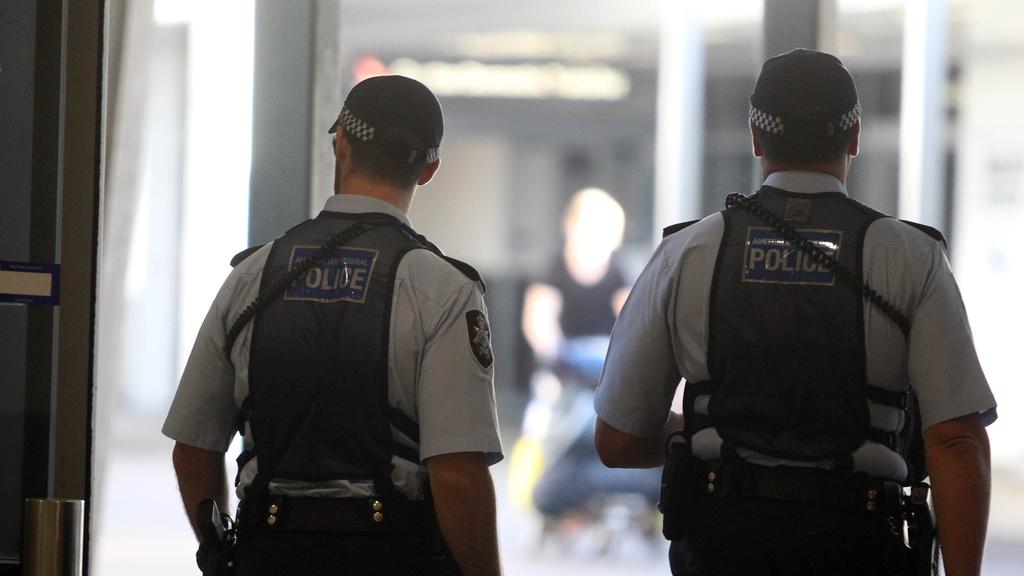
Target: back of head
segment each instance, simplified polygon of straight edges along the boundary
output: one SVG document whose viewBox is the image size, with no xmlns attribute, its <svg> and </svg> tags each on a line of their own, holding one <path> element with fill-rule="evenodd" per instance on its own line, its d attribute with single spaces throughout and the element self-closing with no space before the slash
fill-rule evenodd
<svg viewBox="0 0 1024 576">
<path fill-rule="evenodd" d="M 427 165 L 439 159 L 439 149 L 444 129 L 442 109 L 435 95 L 422 83 L 407 77 L 394 75 L 369 78 L 359 83 L 349 92 L 339 117 L 328 133 L 341 132 L 351 146 L 352 162 L 355 170 L 371 178 L 403 188 L 413 187 Z"/>
<path fill-rule="evenodd" d="M 756 128 L 766 157 L 771 161 L 817 163 L 834 161 L 842 157 L 848 147 L 853 128 L 859 121 L 861 112 L 854 79 L 838 58 L 827 53 L 803 49 L 797 49 L 768 59 L 763 65 L 750 99 L 749 118 Z"/>
<path fill-rule="evenodd" d="M 572 197 L 566 207 L 563 216 L 563 228 L 567 241 L 583 244 L 609 243 L 609 253 L 620 246 L 623 239 L 625 223 L 625 215 L 622 206 L 606 191 L 598 188 L 591 187 L 578 190 Z"/>
</svg>

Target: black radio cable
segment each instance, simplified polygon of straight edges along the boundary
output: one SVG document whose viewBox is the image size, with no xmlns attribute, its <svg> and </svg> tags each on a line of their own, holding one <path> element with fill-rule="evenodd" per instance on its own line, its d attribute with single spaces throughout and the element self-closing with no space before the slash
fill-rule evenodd
<svg viewBox="0 0 1024 576">
<path fill-rule="evenodd" d="M 905 339 L 909 339 L 911 323 L 906 316 L 866 282 L 858 278 L 835 258 L 821 249 L 787 224 L 779 217 L 751 198 L 738 193 L 732 193 L 727 196 L 726 203 L 727 208 L 739 206 L 776 230 L 785 241 L 797 247 L 828 268 L 861 295 L 866 300 L 877 307 L 891 319 L 901 330 Z"/>
<path fill-rule="evenodd" d="M 261 289 L 257 297 L 243 310 L 227 332 L 224 350 L 229 357 L 235 341 L 248 322 L 273 299 L 280 295 L 293 283 L 308 272 L 313 266 L 321 261 L 333 250 L 348 243 L 377 226 L 368 226 L 361 222 L 357 222 L 332 236 L 311 256 L 278 278 L 265 289 Z"/>
</svg>

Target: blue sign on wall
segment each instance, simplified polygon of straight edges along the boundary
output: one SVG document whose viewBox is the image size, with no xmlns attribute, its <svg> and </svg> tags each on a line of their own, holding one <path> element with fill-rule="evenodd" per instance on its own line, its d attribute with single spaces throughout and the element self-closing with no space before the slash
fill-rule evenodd
<svg viewBox="0 0 1024 576">
<path fill-rule="evenodd" d="M 43 263 L 0 261 L 0 302 L 51 305 L 59 305 L 60 277 L 60 265 Z"/>
</svg>

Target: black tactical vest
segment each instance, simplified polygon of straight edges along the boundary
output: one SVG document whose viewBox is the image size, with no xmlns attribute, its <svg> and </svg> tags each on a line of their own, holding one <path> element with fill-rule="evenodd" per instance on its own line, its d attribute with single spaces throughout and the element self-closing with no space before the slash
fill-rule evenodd
<svg viewBox="0 0 1024 576">
<path fill-rule="evenodd" d="M 268 305 L 255 317 L 249 364 L 250 395 L 243 409 L 243 417 L 249 420 L 263 481 L 289 479 L 315 482 L 340 479 L 373 481 L 379 490 L 391 489 L 392 456 L 398 447 L 392 441 L 391 424 L 418 442 L 417 426 L 388 405 L 388 340 L 395 275 L 400 260 L 408 251 L 419 248 L 438 249 L 391 216 L 380 214 L 345 214 L 325 211 L 314 219 L 298 225 L 273 243 L 260 284 L 269 284 L 315 252 L 331 236 L 359 221 L 369 229 L 344 246 L 334 250 Z M 418 462 L 418 455 L 404 456 Z"/>
<path fill-rule="evenodd" d="M 812 461 L 833 458 L 846 458 L 872 434 L 866 398 L 902 397 L 870 386 L 866 380 L 863 295 L 839 281 L 830 270 L 780 238 L 780 234 L 746 211 L 736 207 L 722 211 L 725 225 L 711 290 L 708 362 L 711 380 L 687 385 L 689 411 L 697 394 L 710 394 L 709 418 L 693 417 L 686 422 L 691 434 L 706 426 L 716 427 L 726 446 L 743 447 L 781 458 Z M 883 215 L 839 193 L 800 194 L 764 187 L 753 199 L 772 212 L 785 218 L 788 224 L 862 279 L 863 242 L 868 226 Z M 897 448 L 894 437 L 889 447 Z"/>
</svg>

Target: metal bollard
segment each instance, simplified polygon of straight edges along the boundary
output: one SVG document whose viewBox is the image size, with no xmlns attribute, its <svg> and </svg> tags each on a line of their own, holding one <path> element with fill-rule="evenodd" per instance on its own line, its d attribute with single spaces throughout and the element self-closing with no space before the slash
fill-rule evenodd
<svg viewBox="0 0 1024 576">
<path fill-rule="evenodd" d="M 47 499 L 26 499 L 23 543 L 23 576 L 81 576 L 83 554 L 84 501 L 76 499 L 51 500 Z"/>
</svg>

